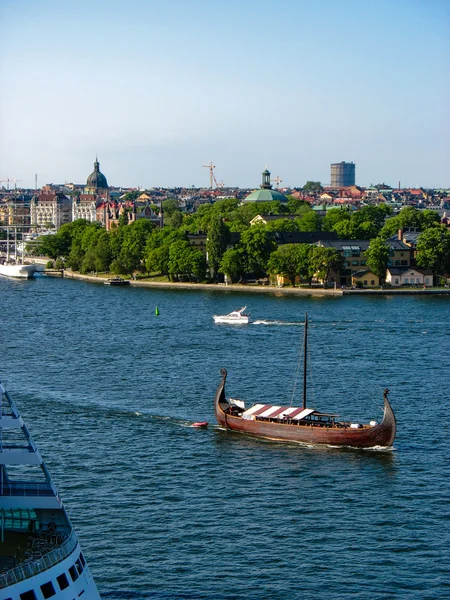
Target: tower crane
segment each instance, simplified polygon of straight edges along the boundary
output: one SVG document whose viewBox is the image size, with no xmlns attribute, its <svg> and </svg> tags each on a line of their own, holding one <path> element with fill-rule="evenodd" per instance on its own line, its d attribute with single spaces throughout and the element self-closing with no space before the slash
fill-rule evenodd
<svg viewBox="0 0 450 600">
<path fill-rule="evenodd" d="M 211 160 L 210 164 L 204 165 L 201 166 L 204 168 L 208 168 L 210 173 L 210 189 L 214 188 L 213 187 L 213 182 L 218 188 L 219 186 L 214 173 L 215 165 L 214 166 Z"/>
<path fill-rule="evenodd" d="M 0 180 L 0 183 L 7 183 L 7 191 L 9 191 L 9 183 L 14 183 L 15 188 L 17 188 L 16 183 L 23 180 L 15 179 L 9 179 L 9 178 L 5 180 Z"/>
</svg>

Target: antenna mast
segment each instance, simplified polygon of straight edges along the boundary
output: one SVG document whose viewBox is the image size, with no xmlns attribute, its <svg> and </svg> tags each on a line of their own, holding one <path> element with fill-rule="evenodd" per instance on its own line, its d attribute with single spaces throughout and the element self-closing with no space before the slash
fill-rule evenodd
<svg viewBox="0 0 450 600">
<path fill-rule="evenodd" d="M 308 316 L 306 312 L 305 316 L 304 331 L 304 341 L 303 374 L 303 409 L 306 409 L 306 395 L 307 389 L 306 390 L 307 367 L 307 344 L 308 322 Z"/>
</svg>

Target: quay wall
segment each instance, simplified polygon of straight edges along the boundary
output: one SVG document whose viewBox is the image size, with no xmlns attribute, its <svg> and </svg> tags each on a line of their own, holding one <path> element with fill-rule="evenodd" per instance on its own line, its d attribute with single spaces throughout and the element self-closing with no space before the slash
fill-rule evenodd
<svg viewBox="0 0 450 600">
<path fill-rule="evenodd" d="M 322 287 L 304 288 L 297 287 L 293 288 L 289 287 L 281 288 L 265 285 L 243 284 L 208 284 L 194 283 L 130 280 L 131 286 L 140 287 L 193 290 L 210 290 L 228 292 L 262 293 L 280 295 L 291 295 L 306 296 L 310 295 L 339 297 L 345 295 L 423 295 L 450 294 L 450 289 L 442 288 L 406 288 L 398 289 L 394 288 L 374 289 L 320 288 Z M 92 282 L 98 284 L 102 284 L 106 281 L 105 277 L 86 275 L 75 272 L 69 270 L 65 270 L 64 277 Z"/>
</svg>

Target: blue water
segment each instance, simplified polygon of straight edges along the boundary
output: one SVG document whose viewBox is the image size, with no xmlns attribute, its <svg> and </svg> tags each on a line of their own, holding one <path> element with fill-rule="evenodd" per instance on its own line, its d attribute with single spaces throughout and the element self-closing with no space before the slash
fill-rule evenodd
<svg viewBox="0 0 450 600">
<path fill-rule="evenodd" d="M 20 283 L 0 278 L 0 312 L 1 375 L 23 415 L 61 493 L 101 593 L 104 599 L 370 599 L 449 599 L 449 412 L 450 298 L 441 296 L 312 298 L 208 292 L 116 288 L 68 280 L 41 278 Z M 291 402 L 305 311 L 309 313 L 312 386 L 309 404 L 353 420 L 381 419 L 382 390 L 389 386 L 399 430 L 392 452 L 359 451 L 274 443 L 218 430 L 215 426 L 203 431 L 190 427 L 193 421 L 206 419 L 214 425 L 213 398 L 223 365 L 228 369 L 227 394 L 249 401 Z M 246 304 L 260 324 L 236 327 L 213 324 L 212 315 L 226 313 Z"/>
</svg>

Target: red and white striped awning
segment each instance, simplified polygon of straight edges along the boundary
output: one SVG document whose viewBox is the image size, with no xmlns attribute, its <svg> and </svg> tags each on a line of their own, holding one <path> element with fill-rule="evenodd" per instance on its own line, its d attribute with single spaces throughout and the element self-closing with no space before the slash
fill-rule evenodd
<svg viewBox="0 0 450 600">
<path fill-rule="evenodd" d="M 304 409 L 299 407 L 279 406 L 264 404 L 255 404 L 241 415 L 243 419 L 252 420 L 257 417 L 272 418 L 279 418 L 288 417 L 291 419 L 300 420 L 315 412 L 314 409 Z"/>
</svg>

